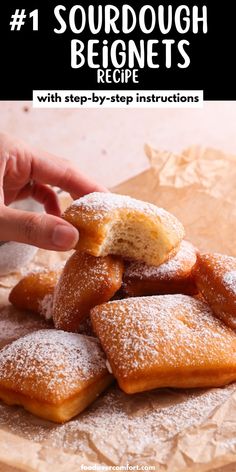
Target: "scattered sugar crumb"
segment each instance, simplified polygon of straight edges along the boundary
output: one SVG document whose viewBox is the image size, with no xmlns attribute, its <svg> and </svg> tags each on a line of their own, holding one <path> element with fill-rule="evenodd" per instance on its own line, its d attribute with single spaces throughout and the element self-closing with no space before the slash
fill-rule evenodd
<svg viewBox="0 0 236 472">
<path fill-rule="evenodd" d="M 125 464 L 128 460 L 131 464 L 140 463 L 140 457 L 145 457 L 145 464 L 152 463 L 166 462 L 168 457 L 176 443 L 176 437 L 179 433 L 184 434 L 187 428 L 201 425 L 213 414 L 214 410 L 227 401 L 236 390 L 236 383 L 226 388 L 187 390 L 162 389 L 135 395 L 127 395 L 115 387 L 110 389 L 81 414 L 64 425 L 57 425 L 39 419 L 17 407 L 9 407 L 0 403 L 0 419 L 2 429 L 17 434 L 26 438 L 82 457 L 86 454 L 92 460 L 97 461 L 97 453 L 102 464 Z M 229 439 L 229 450 L 231 445 Z"/>
<path fill-rule="evenodd" d="M 13 341 L 32 332 L 45 328 L 49 328 L 51 327 L 48 322 L 36 314 L 22 311 L 18 311 L 10 305 L 5 307 L 0 310 L 0 348 L 1 348 Z"/>
</svg>

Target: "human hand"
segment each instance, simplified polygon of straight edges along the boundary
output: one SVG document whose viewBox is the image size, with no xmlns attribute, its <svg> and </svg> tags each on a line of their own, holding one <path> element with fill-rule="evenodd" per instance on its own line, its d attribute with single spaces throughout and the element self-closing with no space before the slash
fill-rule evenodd
<svg viewBox="0 0 236 472">
<path fill-rule="evenodd" d="M 60 218 L 60 208 L 57 195 L 49 185 L 56 186 L 70 193 L 73 198 L 78 198 L 85 194 L 96 191 L 103 191 L 107 190 L 89 179 L 74 167 L 66 160 L 40 150 L 34 149 L 4 133 L 0 133 L 0 241 L 16 241 L 26 243 L 50 250 L 70 250 L 76 245 L 79 235 L 77 230 L 67 222 Z M 30 197 L 43 204 L 47 214 L 36 213 L 9 208 L 8 206 L 11 202 Z"/>
</svg>

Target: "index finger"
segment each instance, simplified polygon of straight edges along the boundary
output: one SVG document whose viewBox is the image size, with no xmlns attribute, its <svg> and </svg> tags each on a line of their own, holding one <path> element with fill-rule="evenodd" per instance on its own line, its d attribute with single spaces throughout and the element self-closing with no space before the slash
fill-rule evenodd
<svg viewBox="0 0 236 472">
<path fill-rule="evenodd" d="M 69 192 L 73 198 L 78 198 L 86 194 L 93 192 L 107 192 L 108 190 L 103 186 L 97 183 L 78 170 L 65 159 L 53 155 L 43 151 L 34 151 L 31 164 L 31 178 L 38 182 L 55 186 L 60 188 L 65 191 Z"/>
</svg>

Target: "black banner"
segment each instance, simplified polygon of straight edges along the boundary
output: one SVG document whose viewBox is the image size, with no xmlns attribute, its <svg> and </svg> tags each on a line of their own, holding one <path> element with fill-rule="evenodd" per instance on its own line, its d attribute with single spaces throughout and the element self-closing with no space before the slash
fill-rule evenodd
<svg viewBox="0 0 236 472">
<path fill-rule="evenodd" d="M 236 91 L 234 73 L 234 58 L 235 32 L 233 8 L 233 2 L 199 1 L 194 3 L 190 1 L 136 2 L 113 1 L 109 3 L 81 1 L 41 1 L 8 0 L 0 8 L 1 62 L 1 77 L 0 100 L 21 100 L 32 99 L 32 90 L 38 89 L 53 90 L 128 90 L 204 90 L 204 100 L 236 100 Z"/>
</svg>

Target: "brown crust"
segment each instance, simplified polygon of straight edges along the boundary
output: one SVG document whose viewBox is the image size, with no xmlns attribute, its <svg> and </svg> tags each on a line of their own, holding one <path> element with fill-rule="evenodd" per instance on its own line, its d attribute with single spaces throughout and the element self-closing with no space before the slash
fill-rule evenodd
<svg viewBox="0 0 236 472">
<path fill-rule="evenodd" d="M 85 253 L 75 252 L 67 262 L 62 273 L 56 288 L 54 297 L 53 318 L 56 328 L 76 332 L 80 330 L 81 323 L 89 315 L 90 309 L 97 305 L 109 301 L 121 286 L 124 268 L 122 260 L 113 256 L 99 257 L 95 257 Z"/>
<path fill-rule="evenodd" d="M 179 250 L 174 252 L 167 262 L 150 270 L 146 264 L 128 263 L 124 274 L 122 290 L 125 296 L 135 296 L 156 295 L 182 293 L 188 295 L 194 295 L 198 293 L 198 290 L 195 283 L 194 270 L 197 258 L 197 249 L 190 243 L 186 241 L 182 241 Z"/>
<path fill-rule="evenodd" d="M 184 235 L 184 228 L 175 216 L 149 203 L 133 199 L 127 196 L 108 193 L 98 193 L 94 192 L 74 202 L 70 207 L 66 209 L 62 217 L 73 225 L 79 230 L 80 236 L 76 249 L 80 251 L 88 253 L 95 256 L 104 256 L 108 254 L 114 254 L 123 257 L 131 257 L 136 260 L 140 260 L 140 254 L 138 249 L 128 254 L 129 250 L 126 248 L 126 254 L 123 248 L 119 251 L 119 244 L 114 250 L 106 244 L 110 237 L 110 232 L 114 225 L 118 225 L 127 221 L 127 229 L 131 220 L 146 229 L 150 239 L 150 244 L 154 245 L 159 237 L 160 250 L 158 254 L 142 256 L 143 261 L 157 265 L 165 261 L 172 254 L 176 251 Z"/>
<path fill-rule="evenodd" d="M 100 256 L 100 247 L 103 243 L 106 236 L 106 224 L 111 221 L 111 214 L 110 218 L 104 217 L 98 222 L 93 220 L 93 213 L 86 215 L 85 219 L 83 215 L 84 212 L 80 208 L 73 204 L 67 208 L 62 216 L 65 220 L 72 224 L 75 228 L 79 230 L 79 239 L 75 249 L 81 252 L 85 252 L 92 255 L 96 256 Z"/>
<path fill-rule="evenodd" d="M 77 393 L 66 399 L 58 402 L 53 401 L 51 402 L 47 402 L 35 399 L 19 392 L 0 386 L 0 399 L 9 405 L 19 405 L 24 407 L 28 411 L 39 417 L 59 423 L 67 421 L 84 410 L 102 391 L 112 383 L 113 378 L 109 373 L 104 373 L 91 382 L 79 389 Z"/>
<path fill-rule="evenodd" d="M 212 309 L 215 315 L 227 324 L 231 328 L 236 329 L 236 298 L 235 277 L 234 280 L 234 284 L 227 283 L 227 278 L 225 278 L 234 272 L 236 276 L 236 258 L 225 255 L 214 253 L 198 254 L 195 273 L 196 285 Z"/>
<path fill-rule="evenodd" d="M 3 349 L 0 353 L 0 398 L 10 405 L 15 404 L 21 405 L 38 416 L 60 422 L 67 420 L 84 409 L 112 381 L 112 377 L 108 372 L 105 362 L 105 357 L 98 340 L 90 337 L 54 330 L 41 330 L 19 339 Z"/>
<path fill-rule="evenodd" d="M 9 295 L 9 300 L 11 304 L 20 309 L 29 310 L 38 313 L 40 310 L 40 304 L 46 295 L 49 295 L 53 293 L 56 285 L 60 276 L 62 269 L 49 270 L 45 269 L 46 270 L 35 272 L 29 273 L 18 282 L 12 289 Z"/>
<path fill-rule="evenodd" d="M 236 334 L 215 318 L 206 303 L 188 296 L 187 295 L 173 295 L 133 298 L 110 302 L 94 308 L 91 312 L 91 317 L 93 328 L 100 340 L 109 362 L 113 373 L 121 388 L 127 393 L 133 393 L 163 387 L 189 388 L 226 385 L 236 379 Z"/>
</svg>

